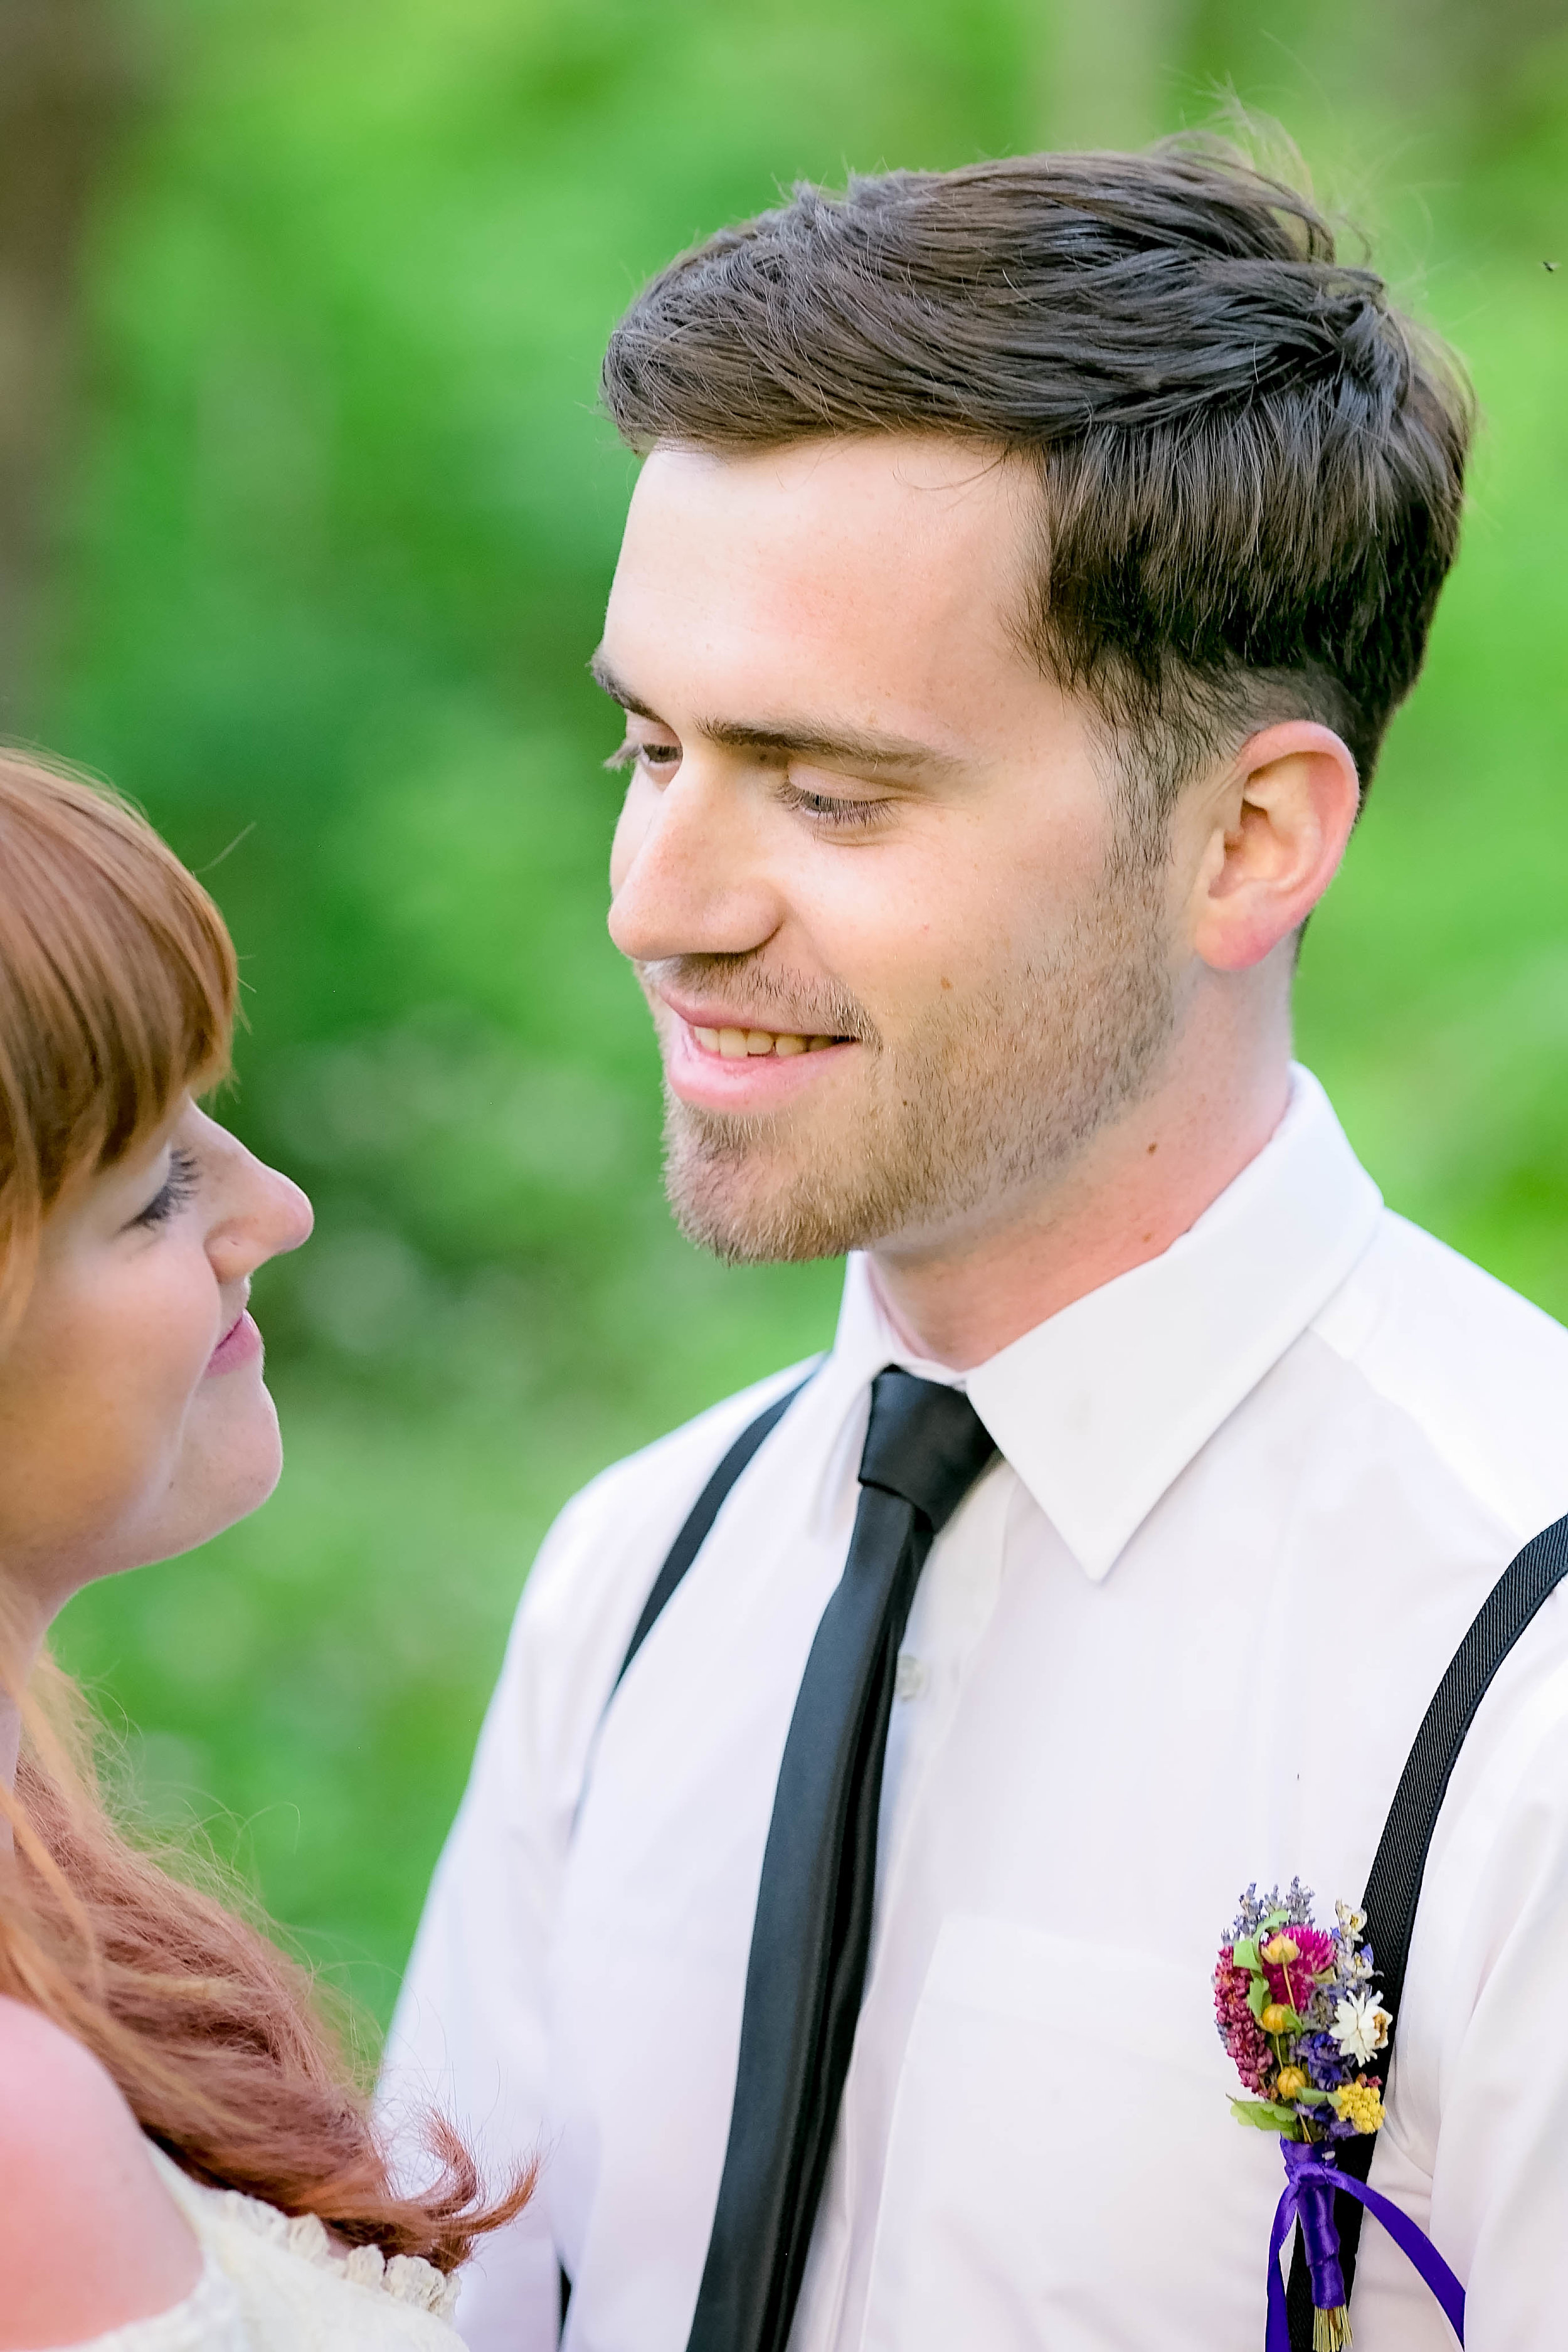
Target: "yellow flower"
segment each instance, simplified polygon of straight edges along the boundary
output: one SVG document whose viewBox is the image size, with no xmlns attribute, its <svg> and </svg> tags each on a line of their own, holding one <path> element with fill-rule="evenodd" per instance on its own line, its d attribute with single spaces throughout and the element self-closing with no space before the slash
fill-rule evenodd
<svg viewBox="0 0 1568 2352">
<path fill-rule="evenodd" d="M 1260 2023 L 1265 2032 L 1273 2035 L 1277 2035 L 1286 2031 L 1290 2015 L 1289 2010 L 1284 2005 L 1278 2002 L 1270 2002 L 1263 2007 L 1260 2017 Z"/>
<path fill-rule="evenodd" d="M 1276 2087 L 1276 2096 L 1279 2102 L 1287 2103 L 1297 2098 L 1307 2086 L 1308 2078 L 1304 2070 L 1299 2066 L 1289 2065 L 1280 2069 Z"/>
<path fill-rule="evenodd" d="M 1294 1939 L 1284 1932 L 1279 1932 L 1260 1948 L 1263 1960 L 1274 1965 L 1288 1965 L 1300 1958 L 1300 1947 Z"/>
<path fill-rule="evenodd" d="M 1344 2086 L 1332 2095 L 1332 2103 L 1341 2118 L 1350 2123 L 1357 2133 L 1373 2133 L 1380 2127 L 1384 2119 L 1384 2108 L 1379 2090 L 1362 2078 L 1354 2084 Z"/>
</svg>

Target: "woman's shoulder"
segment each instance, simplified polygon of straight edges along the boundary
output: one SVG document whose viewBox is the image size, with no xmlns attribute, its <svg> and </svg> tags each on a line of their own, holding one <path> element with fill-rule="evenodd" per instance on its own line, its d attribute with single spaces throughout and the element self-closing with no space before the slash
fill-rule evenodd
<svg viewBox="0 0 1568 2352">
<path fill-rule="evenodd" d="M 0 2305 L 0 2352 L 41 2345 L 82 2343 L 176 2305 L 195 2291 L 202 2273 L 202 2255 L 192 2228 L 149 2160 L 148 2145 L 120 2089 L 97 2058 L 60 2027 L 22 2001 L 0 1998 L 0 2273 L 7 2285 Z"/>
<path fill-rule="evenodd" d="M 289 2216 L 249 2196 L 196 2184 L 145 2137 L 113 2079 L 91 2053 L 37 2011 L 0 1995 L 0 2352 L 26 2352 L 48 2345 L 100 2352 L 443 2352 L 456 2342 L 446 2322 L 454 2285 L 426 2262 L 339 2245 L 315 2216 Z"/>
</svg>

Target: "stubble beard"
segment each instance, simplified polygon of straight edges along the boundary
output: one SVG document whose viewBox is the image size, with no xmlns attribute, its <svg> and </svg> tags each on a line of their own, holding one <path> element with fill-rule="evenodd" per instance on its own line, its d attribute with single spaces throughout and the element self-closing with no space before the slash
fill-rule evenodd
<svg viewBox="0 0 1568 2352">
<path fill-rule="evenodd" d="M 1116 845 L 1095 893 L 1049 954 L 948 1005 L 940 1000 L 891 1047 L 853 1000 L 818 1010 L 819 1034 L 854 1036 L 868 1063 L 863 1081 L 834 1104 L 831 1122 L 812 1104 L 770 1117 L 732 1117 L 685 1104 L 666 1086 L 665 1177 L 672 1212 L 686 1236 L 730 1264 L 810 1261 L 942 1229 L 1043 1196 L 1108 1121 L 1148 1090 L 1175 1025 L 1175 1008 L 1163 890 L 1164 865 L 1130 835 Z M 750 1000 L 799 1005 L 799 993 L 762 974 L 750 957 L 695 959 L 689 970 L 744 979 Z"/>
</svg>

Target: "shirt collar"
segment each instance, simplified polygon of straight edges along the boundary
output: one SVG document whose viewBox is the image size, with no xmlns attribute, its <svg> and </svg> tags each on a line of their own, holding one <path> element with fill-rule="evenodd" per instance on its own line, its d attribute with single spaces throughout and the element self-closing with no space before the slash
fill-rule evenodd
<svg viewBox="0 0 1568 2352">
<path fill-rule="evenodd" d="M 1383 1205 L 1376 1187 L 1357 1160 L 1318 1081 L 1296 1065 L 1289 1108 L 1268 1144 L 1168 1250 L 1080 1298 L 968 1373 L 962 1383 L 1004 1455 L 1092 1580 L 1102 1580 L 1136 1529 L 1210 1438 L 1306 1329 L 1345 1279 L 1370 1243 Z M 839 1365 L 865 1379 L 890 1361 L 930 1378 L 954 1381 L 952 1370 L 914 1359 L 889 1330 L 863 1258 L 850 1259 L 834 1355 Z"/>
</svg>

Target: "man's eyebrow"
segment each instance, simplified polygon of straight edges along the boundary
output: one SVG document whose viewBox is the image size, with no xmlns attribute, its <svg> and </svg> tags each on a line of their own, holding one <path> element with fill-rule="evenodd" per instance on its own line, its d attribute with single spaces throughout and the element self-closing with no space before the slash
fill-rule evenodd
<svg viewBox="0 0 1568 2352">
<path fill-rule="evenodd" d="M 662 724 L 659 715 L 633 693 L 617 677 L 601 653 L 595 652 L 588 666 L 595 682 L 607 697 L 629 712 L 655 723 Z"/>
<path fill-rule="evenodd" d="M 918 740 L 871 730 L 816 728 L 807 723 L 761 726 L 715 719 L 702 722 L 700 731 L 709 740 L 728 749 L 795 758 L 858 770 L 894 768 L 937 777 L 955 772 L 963 763 L 954 757 Z"/>
<path fill-rule="evenodd" d="M 871 730 L 817 727 L 805 722 L 766 726 L 714 719 L 699 722 L 699 730 L 705 739 L 726 749 L 828 762 L 853 768 L 915 770 L 933 776 L 953 773 L 963 765 L 957 758 L 919 740 Z M 668 722 L 621 682 L 601 656 L 595 655 L 589 667 L 597 685 L 626 710 L 658 725 Z"/>
</svg>

